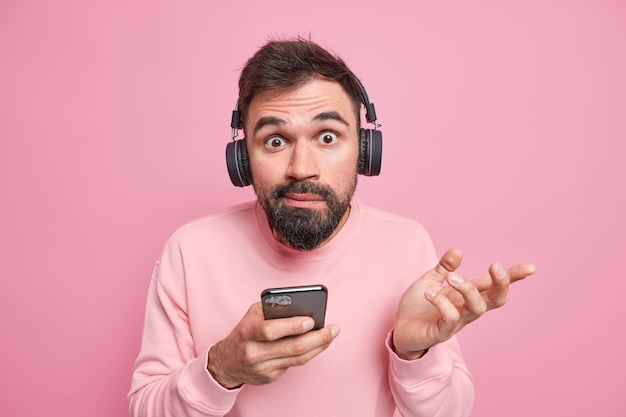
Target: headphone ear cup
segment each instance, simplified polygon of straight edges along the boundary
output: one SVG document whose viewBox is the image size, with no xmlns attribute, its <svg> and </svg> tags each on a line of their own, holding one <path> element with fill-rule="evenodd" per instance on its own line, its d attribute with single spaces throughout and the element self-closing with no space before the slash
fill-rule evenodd
<svg viewBox="0 0 626 417">
<path fill-rule="evenodd" d="M 367 176 L 376 176 L 380 174 L 382 159 L 382 131 L 360 128 L 360 140 L 359 155 L 357 169 L 358 174 L 361 174 Z"/>
<path fill-rule="evenodd" d="M 252 183 L 250 167 L 249 166 L 247 150 L 245 139 L 233 141 L 228 143 L 226 149 L 226 159 L 227 167 L 230 179 L 233 185 L 240 187 L 248 186 Z"/>
</svg>

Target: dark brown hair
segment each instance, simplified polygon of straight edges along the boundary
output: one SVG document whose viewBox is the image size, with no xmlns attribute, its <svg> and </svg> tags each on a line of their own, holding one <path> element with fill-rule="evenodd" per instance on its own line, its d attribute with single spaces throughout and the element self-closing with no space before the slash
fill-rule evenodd
<svg viewBox="0 0 626 417">
<path fill-rule="evenodd" d="M 238 106 L 241 117 L 245 119 L 250 103 L 255 95 L 265 90 L 298 88 L 316 77 L 322 77 L 326 79 L 338 82 L 351 99 L 355 108 L 358 124 L 360 124 L 360 108 L 362 101 L 362 94 L 354 75 L 341 58 L 334 56 L 322 47 L 309 40 L 301 38 L 286 40 L 271 40 L 258 50 L 247 62 L 241 73 L 239 81 L 239 93 Z"/>
</svg>

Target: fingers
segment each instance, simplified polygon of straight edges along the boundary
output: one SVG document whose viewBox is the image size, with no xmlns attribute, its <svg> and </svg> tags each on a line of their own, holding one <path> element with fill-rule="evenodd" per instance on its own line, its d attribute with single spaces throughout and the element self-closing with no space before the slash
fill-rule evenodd
<svg viewBox="0 0 626 417">
<path fill-rule="evenodd" d="M 438 281 L 441 282 L 445 279 L 449 272 L 456 270 L 460 266 L 462 259 L 462 253 L 459 249 L 453 248 L 445 252 L 440 259 L 434 270 L 439 277 Z"/>
<path fill-rule="evenodd" d="M 247 338 L 263 347 L 263 353 L 253 360 L 261 360 L 285 358 L 292 358 L 291 362 L 287 362 L 288 366 L 298 365 L 302 361 L 307 361 L 327 348 L 340 331 L 339 327 L 335 325 L 329 325 L 317 331 L 311 332 L 315 323 L 311 317 L 302 316 L 267 320 L 263 319 L 251 321 Z M 261 307 L 260 303 L 255 303 L 249 311 L 254 316 Z"/>
<path fill-rule="evenodd" d="M 507 270 L 500 263 L 496 262 L 489 267 L 489 275 L 470 281 L 451 271 L 446 274 L 446 280 L 454 292 L 443 290 L 439 287 L 429 287 L 425 294 L 428 299 L 438 309 L 441 319 L 440 330 L 445 333 L 456 332 L 465 325 L 483 315 L 486 311 L 503 306 L 506 302 L 510 284 L 535 272 L 536 268 L 533 264 L 521 264 Z M 444 263 L 439 263 L 443 267 Z"/>
<path fill-rule="evenodd" d="M 263 349 L 256 352 L 262 356 L 262 358 L 251 355 L 242 359 L 242 363 L 247 364 L 250 374 L 255 376 L 253 384 L 257 385 L 271 383 L 278 379 L 285 373 L 288 368 L 296 366 L 301 366 L 306 364 L 329 347 L 332 341 L 339 333 L 339 327 L 332 325 L 322 329 L 292 338 L 287 338 L 264 344 Z"/>
<path fill-rule="evenodd" d="M 500 307 L 505 304 L 509 286 L 511 282 L 509 272 L 499 263 L 497 262 L 492 264 L 489 270 L 489 274 L 492 284 L 491 289 L 484 294 L 485 300 L 489 309 Z"/>
<path fill-rule="evenodd" d="M 314 320 L 310 317 L 298 316 L 294 317 L 277 319 L 264 320 L 260 325 L 255 327 L 256 333 L 253 337 L 258 341 L 275 341 L 290 336 L 300 335 L 309 331 L 314 327 Z"/>
<path fill-rule="evenodd" d="M 264 320 L 260 311 L 260 302 L 252 305 L 239 323 L 227 337 L 210 348 L 207 369 L 223 387 L 231 388 L 245 384 L 252 384 L 256 385 L 270 383 L 281 377 L 288 367 L 304 364 L 325 350 L 339 333 L 338 325 L 330 325 L 316 331 L 310 331 L 315 324 L 310 317 L 295 317 L 282 319 Z"/>
<path fill-rule="evenodd" d="M 448 274 L 447 281 L 452 287 L 462 295 L 464 302 L 464 306 L 461 310 L 462 318 L 464 323 L 467 323 L 477 318 L 487 310 L 487 305 L 481 294 L 472 282 L 465 279 L 459 275 L 453 272 Z"/>
<path fill-rule="evenodd" d="M 236 340 L 239 345 L 258 346 L 263 353 L 259 354 L 253 349 L 255 357 L 253 361 L 260 361 L 275 357 L 299 356 L 311 350 L 321 347 L 327 347 L 340 332 L 339 326 L 329 325 L 317 331 L 312 332 L 315 323 L 311 317 L 302 316 L 265 320 L 262 315 L 261 303 L 255 303 L 249 309 L 233 333 L 237 335 Z"/>
<path fill-rule="evenodd" d="M 476 319 L 486 312 L 488 308 L 486 301 L 472 282 L 465 279 L 452 271 L 447 274 L 447 280 L 450 286 L 462 296 L 463 302 L 456 305 L 442 292 L 436 293 L 436 288 L 429 288 L 426 294 L 431 303 L 438 309 L 441 317 L 440 331 L 448 337 L 455 333 L 462 327 L 468 323 Z"/>
<path fill-rule="evenodd" d="M 253 303 L 241 322 L 245 324 L 244 331 L 250 340 L 262 342 L 265 341 L 273 341 L 281 339 L 285 337 L 302 334 L 310 330 L 314 327 L 314 321 L 311 317 L 299 316 L 277 319 L 265 320 L 263 315 L 262 306 L 260 302 Z"/>
<path fill-rule="evenodd" d="M 510 284 L 525 278 L 533 274 L 536 270 L 535 264 L 521 264 L 517 265 L 505 270 L 507 274 L 508 278 Z M 493 268 L 496 263 L 494 263 L 490 268 L 490 274 L 476 279 L 472 281 L 479 291 L 485 291 L 490 290 L 494 282 L 493 275 Z"/>
<path fill-rule="evenodd" d="M 328 348 L 333 340 L 339 333 L 339 326 L 331 325 L 322 329 L 294 337 L 285 338 L 272 342 L 268 342 L 254 345 L 254 348 L 247 351 L 247 355 L 241 361 L 248 365 L 258 377 L 262 384 L 272 382 L 277 379 L 290 367 L 304 365 Z"/>
<path fill-rule="evenodd" d="M 436 340 L 429 341 L 429 344 L 435 344 L 446 340 L 452 336 L 457 330 L 461 316 L 460 312 L 445 295 L 438 293 L 436 288 L 431 287 L 426 290 L 425 296 L 438 311 L 440 316 L 439 324 L 438 325 L 439 335 Z"/>
<path fill-rule="evenodd" d="M 535 265 L 531 264 L 523 264 L 517 265 L 507 270 L 499 263 L 497 262 L 492 264 L 489 270 L 489 277 L 491 280 L 491 285 L 488 290 L 484 292 L 484 297 L 487 303 L 489 309 L 497 308 L 502 306 L 505 304 L 510 284 L 525 278 L 536 271 Z"/>
<path fill-rule="evenodd" d="M 472 280 L 466 280 L 455 272 L 462 262 L 462 252 L 457 249 L 451 249 L 444 253 L 436 267 L 429 271 L 412 284 L 402 297 L 398 309 L 394 331 L 394 342 L 400 352 L 413 352 L 447 340 L 459 331 L 467 324 L 482 316 L 486 311 L 500 307 L 506 302 L 510 284 L 526 277 L 535 272 L 536 268 L 533 264 L 522 264 L 506 269 L 499 263 L 491 264 L 488 275 Z M 425 297 L 430 305 L 423 303 Z"/>
<path fill-rule="evenodd" d="M 293 338 L 281 339 L 274 344 L 273 353 L 276 359 L 280 358 L 284 360 L 284 364 L 288 366 L 296 366 L 304 364 L 327 348 L 338 335 L 340 331 L 339 327 L 335 325 L 329 325 L 322 329 Z"/>
<path fill-rule="evenodd" d="M 525 278 L 531 275 L 536 272 L 536 265 L 529 263 L 517 265 L 509 269 L 509 276 L 510 274 L 511 283 Z"/>
</svg>

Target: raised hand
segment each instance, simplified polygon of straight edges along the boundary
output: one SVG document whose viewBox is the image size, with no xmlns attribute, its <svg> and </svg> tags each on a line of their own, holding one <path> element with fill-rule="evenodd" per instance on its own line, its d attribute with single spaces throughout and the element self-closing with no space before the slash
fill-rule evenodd
<svg viewBox="0 0 626 417">
<path fill-rule="evenodd" d="M 401 358 L 410 360 L 420 358 L 429 347 L 449 339 L 466 325 L 475 320 L 487 311 L 501 306 L 505 304 L 510 284 L 531 275 L 536 269 L 533 264 L 522 264 L 506 269 L 499 263 L 494 263 L 490 266 L 488 275 L 472 280 L 467 280 L 454 272 L 461 265 L 462 253 L 457 249 L 450 249 L 442 256 L 437 266 L 415 281 L 402 296 L 398 307 L 393 335 L 394 350 Z"/>
</svg>

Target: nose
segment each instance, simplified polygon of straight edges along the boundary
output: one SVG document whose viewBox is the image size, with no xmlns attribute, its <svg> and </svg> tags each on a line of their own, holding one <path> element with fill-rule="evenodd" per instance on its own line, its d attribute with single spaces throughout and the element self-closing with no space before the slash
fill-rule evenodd
<svg viewBox="0 0 626 417">
<path fill-rule="evenodd" d="M 296 141 L 291 151 L 287 174 L 290 180 L 301 181 L 309 179 L 319 179 L 319 167 L 316 152 L 314 145 L 307 141 Z"/>
</svg>

